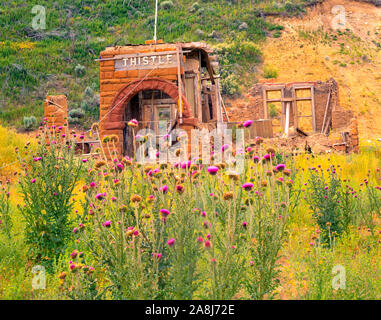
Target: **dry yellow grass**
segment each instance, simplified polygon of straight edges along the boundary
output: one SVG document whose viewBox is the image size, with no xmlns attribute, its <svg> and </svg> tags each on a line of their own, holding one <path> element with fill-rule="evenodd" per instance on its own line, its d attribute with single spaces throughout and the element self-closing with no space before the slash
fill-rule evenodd
<svg viewBox="0 0 381 320">
<path fill-rule="evenodd" d="M 8 176 L 18 168 L 17 155 L 15 152 L 15 148 L 18 147 L 22 153 L 25 144 L 28 140 L 33 142 L 36 140 L 24 134 L 20 134 L 11 129 L 0 126 L 0 178 L 3 176 Z"/>
</svg>

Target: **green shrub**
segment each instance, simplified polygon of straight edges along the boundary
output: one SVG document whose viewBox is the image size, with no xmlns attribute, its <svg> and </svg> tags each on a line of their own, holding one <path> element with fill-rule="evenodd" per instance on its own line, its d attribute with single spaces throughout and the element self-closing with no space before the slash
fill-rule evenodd
<svg viewBox="0 0 381 320">
<path fill-rule="evenodd" d="M 0 182 L 0 231 L 6 235 L 9 239 L 11 237 L 12 221 L 10 215 L 10 204 L 9 200 L 10 196 L 10 183 L 8 180 L 3 186 Z"/>
<path fill-rule="evenodd" d="M 277 38 L 281 37 L 281 33 L 282 34 L 279 30 L 277 31 L 273 34 L 274 39 L 275 38 Z"/>
<path fill-rule="evenodd" d="M 33 116 L 29 116 L 31 117 L 24 117 L 23 120 L 23 125 L 25 130 L 32 130 L 36 127 L 37 121 L 35 117 Z"/>
<path fill-rule="evenodd" d="M 85 97 L 91 98 L 91 96 L 92 98 L 94 94 L 94 90 L 89 86 L 88 85 L 85 89 L 84 93 Z"/>
<path fill-rule="evenodd" d="M 200 9 L 200 4 L 199 6 L 198 2 L 194 2 L 196 3 L 193 3 L 191 7 L 189 8 L 189 12 L 194 13 Z"/>
<path fill-rule="evenodd" d="M 274 68 L 267 65 L 266 64 L 264 68 L 264 72 L 263 74 L 264 78 L 268 79 L 272 78 L 276 78 L 278 75 L 278 71 Z"/>
<path fill-rule="evenodd" d="M 239 93 L 240 92 L 239 81 L 239 80 L 236 75 L 231 74 L 221 80 L 221 93 L 229 96 L 233 96 Z"/>
<path fill-rule="evenodd" d="M 342 233 L 348 231 L 350 224 L 353 224 L 355 220 L 355 212 L 360 213 L 360 204 L 357 193 L 347 185 L 345 185 L 335 167 L 331 166 L 327 171 L 327 177 L 321 168 L 310 167 L 310 177 L 308 181 L 308 202 L 314 213 L 314 217 L 322 233 L 321 239 L 323 245 L 331 247 L 334 245 L 334 239 L 340 237 Z"/>
<path fill-rule="evenodd" d="M 284 27 L 282 25 L 278 25 L 274 24 L 276 25 L 270 25 L 268 29 L 270 31 L 279 31 L 284 30 Z"/>
<path fill-rule="evenodd" d="M 80 109 L 82 108 L 76 108 L 78 109 L 73 109 L 69 111 L 68 116 L 72 118 L 79 118 L 79 119 L 83 118 L 85 114 L 84 110 Z"/>
<path fill-rule="evenodd" d="M 303 6 L 303 4 L 294 4 L 293 2 L 289 1 L 287 1 L 284 7 L 287 13 L 289 13 L 291 15 L 297 15 L 305 12 L 305 10 Z"/>
<path fill-rule="evenodd" d="M 70 117 L 69 115 L 68 119 L 68 123 L 71 124 L 81 124 L 83 123 L 83 119 L 78 118 L 74 117 Z"/>
<path fill-rule="evenodd" d="M 232 95 L 238 94 L 240 91 L 240 85 L 242 85 L 242 74 L 249 71 L 250 66 L 260 61 L 260 51 L 255 43 L 248 41 L 237 41 L 239 40 L 228 43 L 222 43 L 215 46 L 215 51 L 219 58 L 220 65 L 221 85 L 221 90 L 223 94 Z"/>
<path fill-rule="evenodd" d="M 25 205 L 18 206 L 25 221 L 25 242 L 29 247 L 28 254 L 31 259 L 44 265 L 50 269 L 54 260 L 65 251 L 65 246 L 71 234 L 71 220 L 70 216 L 73 206 L 72 199 L 74 188 L 80 176 L 82 163 L 80 159 L 74 155 L 74 146 L 65 138 L 60 138 L 58 142 L 53 140 L 47 129 L 45 134 L 41 138 L 40 143 L 35 150 L 30 150 L 30 145 L 26 145 L 26 154 L 20 154 L 20 160 L 25 164 L 24 173 L 20 177 L 20 192 Z M 47 138 L 50 142 L 48 146 L 46 142 Z"/>
<path fill-rule="evenodd" d="M 78 64 L 75 68 L 74 71 L 76 77 L 83 77 L 85 75 L 86 69 L 83 65 Z"/>
<path fill-rule="evenodd" d="M 83 99 L 80 105 L 80 107 L 85 113 L 88 117 L 89 115 L 88 120 L 92 121 L 98 118 L 99 118 L 99 107 L 100 99 L 99 94 L 95 93 L 93 88 L 94 84 L 92 87 L 88 86 L 85 90 L 83 95 Z M 84 117 L 73 114 L 69 114 L 71 118 L 76 118 L 81 119 Z"/>
<path fill-rule="evenodd" d="M 278 113 L 275 105 L 271 103 L 269 106 L 270 112 L 270 117 L 277 117 L 278 115 Z"/>
<path fill-rule="evenodd" d="M 160 3 L 160 8 L 166 10 L 172 9 L 174 6 L 173 2 L 170 0 L 166 0 L 168 1 L 164 1 Z"/>
</svg>

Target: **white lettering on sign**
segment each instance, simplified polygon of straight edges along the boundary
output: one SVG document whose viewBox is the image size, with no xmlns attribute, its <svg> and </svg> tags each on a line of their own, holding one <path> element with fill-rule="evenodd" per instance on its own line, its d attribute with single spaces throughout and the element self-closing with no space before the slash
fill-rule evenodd
<svg viewBox="0 0 381 320">
<path fill-rule="evenodd" d="M 166 54 L 162 55 L 158 55 L 136 56 L 120 56 L 120 59 L 115 59 L 115 70 L 127 70 L 142 69 L 161 68 L 165 68 L 174 67 L 177 65 L 176 60 L 176 56 L 173 54 Z"/>
</svg>

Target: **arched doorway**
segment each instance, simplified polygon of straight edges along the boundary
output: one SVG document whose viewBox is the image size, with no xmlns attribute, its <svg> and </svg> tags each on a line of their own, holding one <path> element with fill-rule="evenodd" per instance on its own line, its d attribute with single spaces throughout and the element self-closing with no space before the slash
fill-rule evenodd
<svg viewBox="0 0 381 320">
<path fill-rule="evenodd" d="M 169 132 L 175 126 L 177 115 L 177 103 L 168 95 L 164 92 L 159 90 L 144 90 L 136 94 L 127 104 L 124 111 L 123 148 L 123 154 L 132 157 L 133 155 L 133 144 L 134 134 L 146 135 L 148 133 L 147 128 L 150 133 L 155 135 L 156 141 Z M 138 127 L 133 129 L 126 125 L 131 119 L 137 119 L 139 124 Z"/>
<path fill-rule="evenodd" d="M 106 114 L 100 121 L 100 129 L 102 137 L 108 135 L 115 134 L 119 137 L 119 141 L 116 147 L 119 154 L 124 154 L 132 156 L 133 152 L 131 149 L 133 136 L 132 132 L 127 126 L 127 122 L 132 119 L 137 119 L 140 123 L 140 129 L 147 123 L 152 126 L 154 130 L 159 130 L 156 123 L 160 120 L 168 120 L 173 123 L 180 115 L 177 105 L 179 98 L 178 86 L 172 82 L 158 78 L 151 78 L 144 80 L 137 80 L 128 84 L 119 90 L 115 96 Z M 182 97 L 183 106 L 182 117 L 187 120 L 192 118 L 192 110 L 190 105 L 184 95 Z M 158 100 L 168 100 L 168 104 L 157 103 Z M 144 104 L 144 100 L 148 100 L 151 96 L 151 103 Z"/>
</svg>

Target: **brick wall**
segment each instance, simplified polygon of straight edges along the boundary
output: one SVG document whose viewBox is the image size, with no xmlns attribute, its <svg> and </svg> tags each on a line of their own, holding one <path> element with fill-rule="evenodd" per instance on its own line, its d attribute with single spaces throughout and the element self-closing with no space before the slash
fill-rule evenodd
<svg viewBox="0 0 381 320">
<path fill-rule="evenodd" d="M 337 108 L 336 110 L 332 110 L 332 126 L 333 130 L 341 129 L 346 127 L 350 124 L 351 120 L 354 116 L 352 110 L 346 110 Z"/>
<path fill-rule="evenodd" d="M 53 124 L 57 127 L 62 126 L 63 128 L 62 132 L 66 132 L 68 125 L 67 120 L 68 114 L 67 101 L 67 97 L 64 95 L 57 95 L 55 96 L 47 96 L 44 103 L 44 116 L 47 120 L 47 124 L 50 128 Z"/>
</svg>

